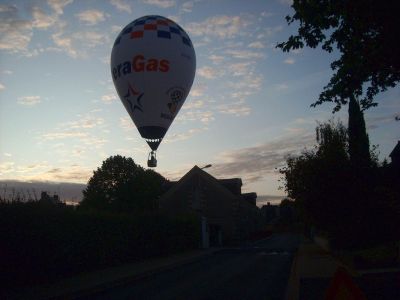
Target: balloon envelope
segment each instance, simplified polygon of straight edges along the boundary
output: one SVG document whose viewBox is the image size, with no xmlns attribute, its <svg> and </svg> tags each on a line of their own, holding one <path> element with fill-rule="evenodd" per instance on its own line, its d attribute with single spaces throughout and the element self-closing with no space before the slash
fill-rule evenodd
<svg viewBox="0 0 400 300">
<path fill-rule="evenodd" d="M 121 100 L 142 137 L 146 140 L 152 150 L 156 150 L 172 122 L 176 116 L 188 95 L 194 79 L 196 64 L 195 52 L 191 41 L 186 32 L 176 23 L 164 17 L 152 15 L 139 18 L 127 25 L 120 33 L 116 39 L 111 53 L 111 71 L 114 84 Z"/>
</svg>

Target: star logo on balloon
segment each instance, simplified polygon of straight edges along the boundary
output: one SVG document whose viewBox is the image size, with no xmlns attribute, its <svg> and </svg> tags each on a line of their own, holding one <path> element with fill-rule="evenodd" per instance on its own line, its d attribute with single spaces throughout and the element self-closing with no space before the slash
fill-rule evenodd
<svg viewBox="0 0 400 300">
<path fill-rule="evenodd" d="M 143 112 L 143 108 L 142 105 L 141 100 L 144 94 L 137 91 L 128 83 L 128 89 L 127 93 L 124 97 L 127 102 L 128 102 L 132 113 L 137 109 L 142 112 Z"/>
</svg>

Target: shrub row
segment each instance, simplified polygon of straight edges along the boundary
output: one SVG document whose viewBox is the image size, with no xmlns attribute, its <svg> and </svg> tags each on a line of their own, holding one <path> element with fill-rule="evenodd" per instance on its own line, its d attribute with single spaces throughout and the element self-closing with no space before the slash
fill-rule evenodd
<svg viewBox="0 0 400 300">
<path fill-rule="evenodd" d="M 158 213 L 136 214 L 135 215 L 77 211 L 70 207 L 36 203 L 14 203 L 10 204 L 0 203 L 0 270 L 0 282 L 8 286 L 19 286 L 39 283 L 82 272 L 158 256 L 163 256 L 198 247 L 200 229 L 194 216 L 183 216 L 173 219 Z"/>
</svg>

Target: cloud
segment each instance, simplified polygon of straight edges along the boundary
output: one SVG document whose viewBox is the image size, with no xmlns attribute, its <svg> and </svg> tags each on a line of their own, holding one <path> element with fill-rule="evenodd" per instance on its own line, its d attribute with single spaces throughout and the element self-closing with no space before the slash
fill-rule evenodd
<svg viewBox="0 0 400 300">
<path fill-rule="evenodd" d="M 193 87 L 190 92 L 190 96 L 193 97 L 199 97 L 203 96 L 204 92 L 204 87 L 200 86 L 195 86 L 197 87 Z"/>
<path fill-rule="evenodd" d="M 100 22 L 105 20 L 105 16 L 104 12 L 94 9 L 90 9 L 92 10 L 86 10 L 79 13 L 75 15 L 81 21 L 87 24 L 88 25 L 94 25 Z"/>
<path fill-rule="evenodd" d="M 240 98 L 238 99 L 243 99 L 253 94 L 253 92 L 249 90 L 240 90 L 238 91 L 233 92 L 230 94 L 230 98 L 236 99 Z"/>
<path fill-rule="evenodd" d="M 39 96 L 25 96 L 23 97 L 19 97 L 17 101 L 18 104 L 29 106 L 33 106 L 41 102 L 41 97 Z"/>
<path fill-rule="evenodd" d="M 75 58 L 78 56 L 78 52 L 77 51 L 72 45 L 72 39 L 69 37 L 67 37 L 63 36 L 63 32 L 62 31 L 52 35 L 53 42 L 58 46 L 60 51 L 64 51 L 65 52 L 70 56 L 74 58 Z"/>
<path fill-rule="evenodd" d="M 195 121 L 199 121 L 205 124 L 207 124 L 215 120 L 213 111 L 193 110 L 185 110 L 178 115 L 176 119 L 179 122 L 184 122 Z"/>
<path fill-rule="evenodd" d="M 47 133 L 41 135 L 41 139 L 45 141 L 51 141 L 65 139 L 78 139 L 83 145 L 88 146 L 93 150 L 93 148 L 99 149 L 105 145 L 109 141 L 101 137 L 97 137 L 90 133 L 87 129 L 91 128 L 83 128 L 79 130 L 76 128 L 72 130 L 63 130 Z M 81 148 L 82 152 L 85 148 Z M 72 152 L 75 153 L 77 152 Z"/>
<path fill-rule="evenodd" d="M 284 60 L 284 63 L 287 64 L 294 64 L 295 62 L 296 61 L 292 58 L 288 58 Z"/>
<path fill-rule="evenodd" d="M 231 49 L 227 49 L 225 52 L 235 58 L 244 59 L 258 59 L 266 57 L 264 53 L 246 50 Z"/>
<path fill-rule="evenodd" d="M 0 16 L 0 50 L 6 50 L 12 53 L 26 52 L 32 37 L 32 23 L 29 21 L 20 20 L 11 18 L 4 18 Z"/>
<path fill-rule="evenodd" d="M 247 46 L 250 48 L 260 49 L 265 48 L 265 46 L 262 42 L 258 41 L 256 42 L 251 43 Z"/>
<path fill-rule="evenodd" d="M 101 98 L 102 101 L 107 104 L 110 104 L 116 100 L 117 100 L 117 96 L 116 98 L 115 94 L 106 94 L 108 95 L 103 95 Z"/>
<path fill-rule="evenodd" d="M 123 28 L 122 26 L 114 25 L 112 25 L 111 28 L 111 32 L 114 33 L 119 33 Z"/>
<path fill-rule="evenodd" d="M 2 73 L 8 75 L 14 74 L 13 73 L 13 71 L 9 70 L 3 70 Z"/>
<path fill-rule="evenodd" d="M 91 114 L 99 111 L 97 109 L 89 114 L 82 115 L 78 115 L 76 120 L 71 121 L 62 123 L 59 123 L 57 127 L 51 132 L 44 133 L 40 135 L 39 139 L 45 141 L 51 140 L 74 139 L 78 140 L 81 144 L 79 144 L 79 148 L 81 153 L 87 148 L 100 148 L 109 141 L 100 135 L 102 134 L 107 133 L 105 121 L 102 117 L 98 117 Z M 76 150 L 77 148 L 76 146 L 72 151 L 75 155 L 77 154 Z"/>
<path fill-rule="evenodd" d="M 130 5 L 130 4 L 123 0 L 110 0 L 111 5 L 115 6 L 119 11 L 124 12 L 131 14 L 132 13 L 132 9 Z"/>
<path fill-rule="evenodd" d="M 4 152 L 3 155 L 7 157 L 12 157 L 12 154 L 10 153 Z"/>
<path fill-rule="evenodd" d="M 263 76 L 253 72 L 254 64 L 253 62 L 248 62 L 244 63 L 235 63 L 228 66 L 228 73 L 239 79 L 235 80 L 228 80 L 224 87 L 225 91 L 222 96 L 219 97 L 222 99 L 231 99 L 230 102 L 221 103 L 220 105 L 216 106 L 216 110 L 220 113 L 233 116 L 240 117 L 249 115 L 251 112 L 250 106 L 246 103 L 247 98 L 260 90 L 263 82 Z"/>
<path fill-rule="evenodd" d="M 184 2 L 181 7 L 181 11 L 185 12 L 187 13 L 192 12 L 194 4 L 194 1 L 186 1 L 188 2 Z"/>
<path fill-rule="evenodd" d="M 224 104 L 218 106 L 218 109 L 220 113 L 232 115 L 240 117 L 241 116 L 245 116 L 249 115 L 251 111 L 250 107 L 248 107 L 243 99 L 242 99 L 238 101 L 237 102 Z"/>
<path fill-rule="evenodd" d="M 73 0 L 47 0 L 48 5 L 52 8 L 57 15 L 62 15 L 64 7 L 73 2 Z"/>
<path fill-rule="evenodd" d="M 170 143 L 186 140 L 192 137 L 196 134 L 202 132 L 203 132 L 208 129 L 206 128 L 193 128 L 195 129 L 191 129 L 186 132 L 182 133 L 177 133 L 168 135 L 168 136 L 163 142 L 167 144 Z"/>
<path fill-rule="evenodd" d="M 84 44 L 86 47 L 91 48 L 95 47 L 99 45 L 103 44 L 108 41 L 108 36 L 105 35 L 97 32 L 91 31 L 81 31 L 83 32 L 78 32 L 72 35 L 73 39 L 76 39 L 78 43 Z"/>
<path fill-rule="evenodd" d="M 84 153 L 86 152 L 84 148 L 80 147 L 77 147 L 73 149 L 71 155 L 71 156 L 76 157 L 82 158 Z"/>
<path fill-rule="evenodd" d="M 207 79 L 214 79 L 214 78 L 222 76 L 222 70 L 220 69 L 215 68 L 207 66 L 205 66 L 203 67 L 198 69 L 197 72 L 198 75 L 203 77 Z"/>
<path fill-rule="evenodd" d="M 232 16 L 221 15 L 208 18 L 204 21 L 199 23 L 194 22 L 190 23 L 186 26 L 187 30 L 194 36 L 208 36 L 216 38 L 223 38 L 221 39 L 229 38 L 233 38 L 238 35 L 244 33 L 244 29 L 251 23 L 240 16 Z"/>
<path fill-rule="evenodd" d="M 246 116 L 250 114 L 251 113 L 251 109 L 247 106 L 243 105 L 232 104 L 234 105 L 230 105 L 220 106 L 220 112 L 224 114 L 228 114 L 240 117 L 241 116 Z"/>
<path fill-rule="evenodd" d="M 17 7 L 14 5 L 4 4 L 0 4 L 0 13 L 6 12 L 4 13 L 9 13 L 13 14 L 17 12 Z"/>
<path fill-rule="evenodd" d="M 62 15 L 62 7 L 68 3 L 60 1 L 50 1 L 49 5 L 54 5 L 58 7 L 56 12 L 51 15 L 47 13 L 42 9 L 34 5 L 29 11 L 18 11 L 18 7 L 11 5 L 2 5 L 0 9 L 0 50 L 5 50 L 11 53 L 20 53 L 26 56 L 32 56 L 38 54 L 39 50 L 35 49 L 28 52 L 28 47 L 32 38 L 34 29 L 45 30 L 52 27 L 56 24 L 59 25 L 58 18 L 60 13 Z M 31 19 L 22 19 L 21 16 L 25 16 L 30 14 L 32 15 Z"/>
<path fill-rule="evenodd" d="M 283 30 L 284 27 L 281 25 L 277 25 L 279 26 L 267 27 L 263 28 L 263 30 L 257 35 L 257 39 L 261 39 L 268 38 L 273 36 L 277 33 Z"/>
<path fill-rule="evenodd" d="M 52 132 L 42 133 L 39 138 L 45 141 L 52 140 L 73 139 L 77 139 L 84 144 L 95 146 L 102 146 L 108 141 L 103 138 L 93 134 L 101 133 L 100 129 L 104 129 L 106 126 L 105 121 L 102 117 L 98 117 L 90 114 L 83 115 L 78 115 L 76 120 L 71 121 L 67 122 L 59 123 Z"/>
<path fill-rule="evenodd" d="M 215 55 L 211 55 L 208 57 L 214 64 L 218 64 L 221 63 L 224 59 L 224 57 L 223 56 Z"/>
<path fill-rule="evenodd" d="M 143 3 L 150 5 L 156 6 L 162 8 L 167 8 L 172 7 L 176 5 L 176 2 L 173 0 L 142 0 Z"/>
<path fill-rule="evenodd" d="M 51 166 L 46 169 L 31 175 L 25 176 L 25 180 L 30 179 L 28 180 L 43 181 L 50 181 L 61 182 L 59 181 L 78 183 L 86 183 L 89 179 L 92 176 L 93 172 L 90 168 L 77 165 L 73 165 L 66 167 L 53 167 Z"/>
<path fill-rule="evenodd" d="M 19 53 L 28 57 L 34 56 L 45 51 L 52 51 L 65 52 L 73 57 L 77 57 L 77 52 L 72 46 L 71 38 L 65 37 L 63 35 L 62 29 L 66 26 L 66 22 L 59 20 L 59 16 L 63 14 L 63 10 L 65 6 L 73 2 L 72 0 L 48 0 L 47 2 L 53 11 L 51 15 L 38 6 L 23 6 L 24 8 L 31 7 L 29 11 L 23 11 L 19 12 L 16 6 L 1 6 L 0 13 L 7 12 L 6 14 L 0 16 L 0 50 L 5 50 L 11 53 Z M 49 47 L 29 50 L 28 48 L 32 38 L 34 29 L 45 30 L 51 28 L 59 31 L 54 33 L 50 36 L 57 47 Z M 21 19 L 21 16 L 25 16 L 31 14 L 31 19 Z"/>
<path fill-rule="evenodd" d="M 99 149 L 103 146 L 108 142 L 108 140 L 103 138 L 92 135 L 87 134 L 87 135 L 80 139 L 85 145 L 90 146 L 90 148 L 94 148 Z"/>
<path fill-rule="evenodd" d="M 0 91 L 5 89 L 5 86 L 4 85 L 0 83 Z"/>
<path fill-rule="evenodd" d="M 283 91 L 289 89 L 289 87 L 286 83 L 282 83 L 280 84 L 276 84 L 275 86 L 276 90 L 281 91 Z"/>
<path fill-rule="evenodd" d="M 10 173 L 14 171 L 14 167 L 15 163 L 10 161 L 6 162 L 4 162 L 0 163 L 0 176 L 5 174 Z"/>
<path fill-rule="evenodd" d="M 244 62 L 240 63 L 234 63 L 230 65 L 229 64 L 229 69 L 232 75 L 235 76 L 243 76 L 249 73 L 250 69 L 250 67 L 254 65 L 254 63 L 252 62 Z"/>
<path fill-rule="evenodd" d="M 130 117 L 120 117 L 120 119 L 119 126 L 124 130 L 129 131 L 135 128 L 135 127 Z"/>
<path fill-rule="evenodd" d="M 58 17 L 47 15 L 41 8 L 37 7 L 33 7 L 32 11 L 33 21 L 33 27 L 41 29 L 46 29 L 52 26 L 56 23 Z"/>
<path fill-rule="evenodd" d="M 204 106 L 204 101 L 200 100 L 196 100 L 198 101 L 190 101 L 189 103 L 185 102 L 184 106 L 181 108 L 187 110 L 194 109 L 198 109 Z"/>
<path fill-rule="evenodd" d="M 86 158 L 90 155 L 96 157 L 101 151 L 105 144 L 109 142 L 106 137 L 108 134 L 106 129 L 107 125 L 102 117 L 95 114 L 100 110 L 93 110 L 89 113 L 82 115 L 78 115 L 74 120 L 57 124 L 53 130 L 49 132 L 43 132 L 38 135 L 37 139 L 42 147 L 49 148 L 53 152 L 60 156 L 65 158 L 65 162 L 78 158 L 81 159 Z M 87 180 L 89 171 L 84 168 L 57 166 L 47 166 L 46 168 L 35 172 L 30 172 L 30 176 L 24 178 L 39 180 L 49 180 L 78 182 Z"/>
<path fill-rule="evenodd" d="M 304 133 L 301 135 L 289 135 L 276 140 L 259 145 L 222 153 L 217 157 L 216 161 L 223 161 L 220 163 L 213 163 L 213 168 L 209 170 L 214 176 L 221 177 L 242 177 L 246 183 L 256 182 L 262 180 L 266 175 L 277 174 L 276 168 L 279 168 L 283 166 L 288 155 L 293 155 L 298 153 L 306 147 L 311 147 L 314 143 L 314 137 L 313 133 Z"/>
<path fill-rule="evenodd" d="M 83 57 L 87 57 L 92 52 L 92 48 L 95 48 L 108 42 L 110 39 L 108 35 L 102 32 L 94 31 L 81 31 L 75 32 L 71 34 L 66 34 L 64 31 L 65 24 L 61 24 L 59 29 L 57 33 L 52 34 L 52 38 L 54 43 L 56 47 L 48 50 L 51 50 L 59 52 L 65 52 L 69 56 L 73 58 Z M 102 57 L 97 57 L 100 59 Z"/>
<path fill-rule="evenodd" d="M 258 145 L 220 153 L 214 160 L 220 163 L 211 162 L 213 166 L 207 171 L 217 178 L 231 178 L 233 177 L 242 178 L 244 185 L 257 182 L 263 181 L 267 178 L 276 177 L 280 176 L 277 169 L 283 166 L 288 155 L 295 155 L 299 153 L 306 147 L 312 147 L 315 141 L 313 132 L 309 133 L 302 132 L 302 134 L 294 135 L 287 135 L 275 140 Z M 186 165 L 180 170 L 172 172 L 163 173 L 163 175 L 171 180 L 178 180 L 194 165 Z M 266 200 L 261 195 L 259 200 Z"/>
<path fill-rule="evenodd" d="M 382 115 L 370 116 L 366 116 L 367 129 L 375 129 L 385 124 L 392 122 L 396 122 L 396 117 L 400 116 L 400 112 L 396 112 L 398 113 L 393 113 Z"/>
<path fill-rule="evenodd" d="M 92 128 L 100 126 L 104 124 L 104 119 L 100 117 L 96 117 L 86 116 L 76 121 L 67 122 L 60 125 L 63 127 L 71 129 L 85 129 Z"/>
<path fill-rule="evenodd" d="M 273 13 L 265 11 L 261 12 L 260 16 L 264 18 L 270 17 L 273 16 Z"/>
<path fill-rule="evenodd" d="M 255 74 L 254 72 L 250 71 L 250 72 L 243 76 L 242 76 L 240 81 L 236 82 L 229 82 L 229 86 L 233 89 L 234 89 L 234 92 L 238 91 L 243 92 L 249 92 L 251 93 L 247 95 L 253 94 L 260 90 L 261 87 L 263 82 L 263 76 L 260 74 Z"/>
<path fill-rule="evenodd" d="M 279 4 L 280 3 L 284 5 L 290 5 L 290 7 L 293 3 L 293 0 L 279 0 Z"/>
<path fill-rule="evenodd" d="M 45 134 L 44 134 L 41 136 L 43 140 L 53 140 L 69 138 L 83 138 L 88 136 L 89 135 L 85 132 L 81 132 L 73 130 L 67 130 L 65 131 L 57 132 L 53 132 Z"/>
</svg>

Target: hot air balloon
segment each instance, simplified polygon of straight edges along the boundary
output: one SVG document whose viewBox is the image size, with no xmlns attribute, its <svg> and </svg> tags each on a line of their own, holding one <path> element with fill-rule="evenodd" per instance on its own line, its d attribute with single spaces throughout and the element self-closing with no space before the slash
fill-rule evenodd
<svg viewBox="0 0 400 300">
<path fill-rule="evenodd" d="M 151 148 L 148 159 L 148 166 L 153 168 L 157 166 L 156 151 L 170 126 L 187 98 L 194 79 L 196 64 L 195 52 L 191 41 L 187 33 L 176 23 L 167 18 L 155 15 L 140 17 L 127 25 L 119 34 L 114 43 L 111 55 L 111 73 L 116 90 L 122 102 L 142 137 Z"/>
</svg>

